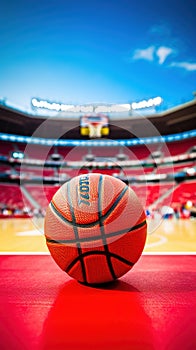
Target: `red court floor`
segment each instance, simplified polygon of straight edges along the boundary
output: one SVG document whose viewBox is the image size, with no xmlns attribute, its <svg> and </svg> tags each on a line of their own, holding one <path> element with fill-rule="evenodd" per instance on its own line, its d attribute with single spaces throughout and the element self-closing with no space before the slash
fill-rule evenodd
<svg viewBox="0 0 196 350">
<path fill-rule="evenodd" d="M 133 269 L 118 281 L 110 285 L 100 288 L 86 287 L 71 279 L 62 271 L 58 267 L 49 255 L 0 255 L 0 349 L 5 350 L 41 349 L 94 350 L 113 350 L 148 349 L 187 350 L 196 349 L 196 255 L 143 255 Z"/>
</svg>

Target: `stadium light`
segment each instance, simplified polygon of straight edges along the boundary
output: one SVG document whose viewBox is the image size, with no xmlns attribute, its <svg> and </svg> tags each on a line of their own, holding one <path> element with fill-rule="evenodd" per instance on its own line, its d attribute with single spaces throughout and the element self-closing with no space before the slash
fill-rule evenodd
<svg viewBox="0 0 196 350">
<path fill-rule="evenodd" d="M 23 159 L 24 157 L 24 153 L 19 151 L 15 151 L 13 152 L 12 152 L 11 156 L 13 157 L 11 158 L 18 159 Z"/>
<path fill-rule="evenodd" d="M 24 136 L 22 140 L 20 135 L 17 135 L 0 133 L 0 141 L 8 141 L 20 143 L 33 144 L 51 145 L 62 146 L 92 146 L 100 145 L 100 140 L 96 140 L 62 139 L 50 139 L 34 137 Z M 123 139 L 113 140 L 109 139 L 103 140 L 104 146 L 108 147 L 121 145 L 125 146 L 145 144 L 168 142 L 172 142 L 178 140 L 178 141 L 190 138 L 196 136 L 196 128 L 195 130 L 184 132 L 177 134 L 159 136 L 151 137 L 146 137 L 138 139 Z M 185 155 L 177 157 L 180 159 Z"/>
<path fill-rule="evenodd" d="M 162 98 L 158 96 L 158 97 L 147 99 L 149 100 L 143 100 L 138 102 L 134 102 L 130 104 L 100 104 L 94 103 L 96 104 L 90 104 L 78 105 L 58 103 L 54 102 L 50 102 L 46 100 L 36 99 L 38 98 L 32 98 L 31 103 L 34 108 L 48 109 L 49 110 L 58 112 L 62 112 L 85 113 L 93 113 L 91 112 L 100 113 L 119 113 L 128 112 L 132 110 L 148 108 L 156 106 L 161 104 L 162 102 Z"/>
<path fill-rule="evenodd" d="M 140 109 L 152 107 L 159 105 L 162 103 L 162 98 L 158 96 L 158 97 L 148 99 L 150 100 L 145 100 L 138 102 L 133 102 L 131 106 L 132 106 L 132 109 Z"/>
</svg>

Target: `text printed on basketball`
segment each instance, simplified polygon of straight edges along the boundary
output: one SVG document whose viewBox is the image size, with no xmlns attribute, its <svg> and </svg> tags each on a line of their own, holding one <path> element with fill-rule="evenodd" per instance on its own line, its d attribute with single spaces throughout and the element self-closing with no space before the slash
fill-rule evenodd
<svg viewBox="0 0 196 350">
<path fill-rule="evenodd" d="M 89 191 L 90 187 L 89 178 L 87 174 L 86 176 L 84 176 L 80 177 L 79 181 L 78 192 L 79 205 L 83 204 L 89 206 L 90 206 L 90 198 Z"/>
</svg>

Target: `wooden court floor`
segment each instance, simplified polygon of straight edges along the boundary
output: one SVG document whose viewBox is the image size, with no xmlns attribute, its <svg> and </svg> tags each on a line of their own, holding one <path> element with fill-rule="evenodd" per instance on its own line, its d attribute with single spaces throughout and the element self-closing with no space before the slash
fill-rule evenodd
<svg viewBox="0 0 196 350">
<path fill-rule="evenodd" d="M 169 219 L 165 220 L 148 220 L 148 233 L 144 253 L 148 254 L 153 253 L 192 253 L 196 252 L 196 220 L 188 219 Z M 0 254 L 9 253 L 38 253 L 48 254 L 48 250 L 45 243 L 44 230 L 44 219 L 38 219 L 35 218 L 31 219 L 0 219 Z"/>
</svg>

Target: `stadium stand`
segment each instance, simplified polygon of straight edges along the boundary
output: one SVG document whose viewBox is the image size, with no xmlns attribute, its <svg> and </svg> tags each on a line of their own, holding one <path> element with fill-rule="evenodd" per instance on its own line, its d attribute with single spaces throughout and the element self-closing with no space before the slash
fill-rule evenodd
<svg viewBox="0 0 196 350">
<path fill-rule="evenodd" d="M 193 140 L 191 139 L 187 139 L 185 140 L 181 140 L 181 142 L 176 142 L 178 141 L 172 142 L 167 144 L 169 151 L 172 157 L 173 156 L 182 154 L 187 153 L 190 151 L 193 146 Z"/>
<path fill-rule="evenodd" d="M 27 185 L 25 186 L 30 195 L 36 200 L 40 207 L 41 208 L 46 209 L 50 202 L 52 198 L 55 193 L 59 188 L 59 186 L 55 186 L 47 185 L 44 186 L 43 191 L 40 191 L 40 186 L 36 185 Z"/>
<path fill-rule="evenodd" d="M 30 216 L 33 208 L 31 204 L 28 200 L 29 199 L 25 198 L 25 204 L 24 202 L 24 198 L 21 189 L 18 185 L 12 184 L 0 184 L 0 217 L 9 217 L 13 216 L 22 217 Z"/>
<path fill-rule="evenodd" d="M 196 182 L 192 181 L 187 182 L 186 180 L 186 182 L 179 184 L 175 189 L 173 193 L 172 203 L 176 204 L 180 203 L 184 205 L 188 202 L 186 201 L 190 201 L 194 204 L 192 205 L 196 205 Z"/>
<path fill-rule="evenodd" d="M 168 197 L 171 207 L 184 206 L 189 199 L 195 206 L 195 162 L 196 158 L 195 145 L 195 134 L 193 128 L 196 111 L 196 102 L 192 101 L 173 110 L 148 118 L 165 139 L 160 141 L 157 135 L 150 134 L 146 140 L 136 138 L 132 132 L 138 128 L 145 129 L 142 125 L 143 120 L 139 118 L 134 118 L 112 121 L 110 126 L 111 132 L 107 140 L 102 139 L 91 142 L 79 134 L 79 128 L 77 120 L 61 120 L 61 127 L 66 138 L 62 135 L 57 144 L 55 140 L 48 138 L 53 136 L 52 130 L 60 131 L 60 121 L 53 118 L 49 123 L 50 132 L 46 134 L 46 128 L 41 129 L 41 134 L 37 137 L 31 136 L 43 121 L 43 118 L 34 118 L 4 106 L 0 106 L 0 121 L 3 129 L 0 135 L 0 171 L 1 195 L 0 200 L 2 208 L 10 210 L 12 214 L 18 210 L 23 214 L 27 210 L 29 214 L 33 215 L 36 209 L 43 209 L 43 214 L 52 197 L 61 184 L 78 174 L 92 172 L 98 172 L 118 177 L 129 184 L 137 193 L 146 209 L 160 210 L 162 206 L 168 205 Z M 18 128 L 19 123 L 22 127 Z"/>
</svg>

